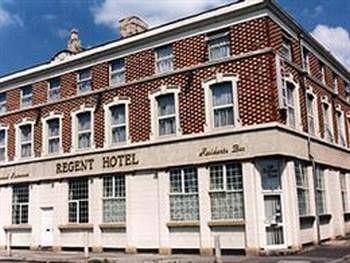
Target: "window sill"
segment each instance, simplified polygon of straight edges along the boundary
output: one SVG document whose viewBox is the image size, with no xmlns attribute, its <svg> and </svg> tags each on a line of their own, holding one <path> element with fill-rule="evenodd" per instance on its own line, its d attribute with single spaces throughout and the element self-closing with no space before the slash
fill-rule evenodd
<svg viewBox="0 0 350 263">
<path fill-rule="evenodd" d="M 99 226 L 101 230 L 108 229 L 126 229 L 126 223 L 102 223 L 104 224 L 100 224 Z"/>
<path fill-rule="evenodd" d="M 208 222 L 208 226 L 211 227 L 226 227 L 241 226 L 245 226 L 245 220 L 241 219 L 238 219 L 234 220 L 213 220 Z"/>
<path fill-rule="evenodd" d="M 69 224 L 59 225 L 58 228 L 59 230 L 64 231 L 71 231 L 73 230 L 78 231 L 92 231 L 93 229 L 93 225 L 91 224 L 75 224 L 71 223 L 73 224 Z"/>
<path fill-rule="evenodd" d="M 7 231 L 30 231 L 32 230 L 32 226 L 28 224 L 11 224 L 13 225 L 8 225 L 3 227 L 4 230 Z"/>
<path fill-rule="evenodd" d="M 175 228 L 190 227 L 199 227 L 200 225 L 199 221 L 171 221 L 167 223 L 167 227 L 171 228 Z"/>
</svg>

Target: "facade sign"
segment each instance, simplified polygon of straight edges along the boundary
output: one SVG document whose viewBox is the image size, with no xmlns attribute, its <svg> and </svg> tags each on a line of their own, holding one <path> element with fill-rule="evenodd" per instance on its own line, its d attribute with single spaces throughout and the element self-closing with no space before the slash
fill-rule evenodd
<svg viewBox="0 0 350 263">
<path fill-rule="evenodd" d="M 199 157 L 207 157 L 212 156 L 223 155 L 241 152 L 244 152 L 246 149 L 238 144 L 234 144 L 230 147 L 225 147 L 227 146 L 221 147 L 216 146 L 214 147 L 203 147 L 200 152 L 199 155 Z"/>
</svg>

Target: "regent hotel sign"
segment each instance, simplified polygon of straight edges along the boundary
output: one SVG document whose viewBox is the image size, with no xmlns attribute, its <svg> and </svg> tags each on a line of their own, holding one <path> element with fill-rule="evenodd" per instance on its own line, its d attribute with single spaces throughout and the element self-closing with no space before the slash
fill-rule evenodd
<svg viewBox="0 0 350 263">
<path fill-rule="evenodd" d="M 102 162 L 98 161 L 98 163 L 95 158 L 89 158 L 71 161 L 60 162 L 56 164 L 56 174 L 61 174 L 78 172 L 91 171 L 97 169 L 99 170 L 104 169 L 116 168 L 117 167 L 135 166 L 139 164 L 138 160 L 135 153 L 125 154 L 105 156 L 101 156 Z M 96 163 L 103 166 L 101 167 L 97 167 Z"/>
</svg>

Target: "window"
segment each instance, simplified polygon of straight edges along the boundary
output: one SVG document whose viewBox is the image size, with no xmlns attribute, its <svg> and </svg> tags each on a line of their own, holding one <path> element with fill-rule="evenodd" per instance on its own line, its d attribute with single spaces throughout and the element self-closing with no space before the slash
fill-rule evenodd
<svg viewBox="0 0 350 263">
<path fill-rule="evenodd" d="M 6 160 L 7 158 L 6 153 L 7 155 L 7 148 L 6 150 L 7 144 L 6 140 L 7 138 L 7 129 L 3 128 L 1 128 L 0 131 L 0 162 L 2 162 Z"/>
<path fill-rule="evenodd" d="M 210 190 L 211 210 L 212 220 L 225 219 L 244 219 L 244 210 L 243 187 L 242 168 L 241 164 L 228 164 L 226 165 L 215 165 L 210 167 Z"/>
<path fill-rule="evenodd" d="M 212 105 L 214 125 L 215 128 L 219 127 L 232 126 L 234 125 L 234 110 L 233 95 L 232 84 L 229 82 L 224 82 L 216 84 L 211 86 L 212 100 Z"/>
<path fill-rule="evenodd" d="M 60 118 L 53 118 L 46 121 L 47 133 L 47 153 L 50 154 L 59 153 L 60 151 L 60 133 L 61 135 L 60 126 Z"/>
<path fill-rule="evenodd" d="M 78 93 L 84 93 L 90 91 L 91 91 L 92 87 L 91 86 L 91 69 L 86 69 L 79 72 L 78 73 Z"/>
<path fill-rule="evenodd" d="M 58 78 L 54 78 L 56 79 L 51 79 L 49 82 L 48 100 L 51 101 L 55 101 L 60 99 L 60 79 Z"/>
<path fill-rule="evenodd" d="M 346 146 L 345 129 L 345 125 L 344 114 L 341 110 L 337 110 L 336 113 L 336 120 L 338 135 L 338 144 L 345 147 Z"/>
<path fill-rule="evenodd" d="M 82 180 L 73 180 L 69 182 L 69 186 L 68 215 L 68 219 L 69 223 L 89 223 L 89 197 L 88 182 L 87 178 Z"/>
<path fill-rule="evenodd" d="M 17 185 L 12 187 L 12 224 L 28 224 L 29 204 L 29 186 L 27 185 Z"/>
<path fill-rule="evenodd" d="M 126 199 L 125 180 L 125 176 L 111 176 L 103 178 L 103 223 L 118 223 L 126 221 Z"/>
<path fill-rule="evenodd" d="M 296 128 L 296 104 L 295 106 L 296 100 L 296 96 L 295 94 L 296 90 L 294 85 L 293 84 L 293 83 L 287 81 L 286 84 L 286 92 L 287 98 L 286 102 L 287 110 L 287 125 L 293 128 Z"/>
<path fill-rule="evenodd" d="M 19 150 L 18 154 L 20 157 L 21 158 L 25 158 L 32 157 L 33 153 L 33 125 L 30 123 L 26 124 L 23 124 L 19 126 Z"/>
<path fill-rule="evenodd" d="M 333 133 L 331 115 L 331 108 L 330 104 L 326 103 L 323 103 L 323 111 L 324 133 L 324 138 L 329 142 L 333 142 Z"/>
<path fill-rule="evenodd" d="M 157 106 L 157 112 L 158 132 L 159 136 L 169 135 L 174 134 L 176 134 L 176 120 L 175 99 L 175 94 L 173 93 L 168 93 L 170 94 L 161 95 L 157 97 L 156 96 Z"/>
<path fill-rule="evenodd" d="M 289 61 L 292 61 L 292 50 L 291 39 L 290 41 L 287 37 L 283 37 L 283 40 L 281 48 L 281 56 Z"/>
<path fill-rule="evenodd" d="M 326 201 L 325 188 L 324 169 L 318 166 L 316 166 L 316 204 L 317 212 L 319 215 L 326 214 Z"/>
<path fill-rule="evenodd" d="M 31 86 L 28 86 L 21 88 L 21 108 L 24 108 L 32 106 L 32 99 L 33 95 L 32 92 L 32 88 Z"/>
<path fill-rule="evenodd" d="M 125 75 L 126 70 L 125 67 L 125 60 L 123 59 L 118 59 L 113 61 L 112 61 L 110 65 L 110 82 L 112 86 L 114 86 L 125 83 L 126 78 Z"/>
<path fill-rule="evenodd" d="M 91 147 L 92 135 L 92 111 L 87 111 L 79 113 L 76 115 L 77 123 L 77 148 L 80 149 L 87 149 Z"/>
<path fill-rule="evenodd" d="M 309 215 L 311 211 L 310 210 L 309 187 L 307 165 L 304 163 L 300 161 L 295 161 L 294 163 L 295 169 L 296 185 L 297 189 L 298 203 L 299 212 L 299 216 L 302 216 Z"/>
<path fill-rule="evenodd" d="M 344 83 L 345 87 L 345 94 L 347 102 L 350 102 L 350 83 Z"/>
<path fill-rule="evenodd" d="M 310 75 L 310 53 L 304 46 L 302 49 L 302 55 L 303 69 L 309 73 Z"/>
<path fill-rule="evenodd" d="M 172 221 L 188 221 L 199 220 L 199 208 L 198 185 L 197 172 L 196 168 L 185 168 L 183 169 L 176 169 L 170 171 L 170 216 Z"/>
<path fill-rule="evenodd" d="M 155 53 L 156 55 L 156 67 L 157 73 L 162 73 L 169 72 L 173 70 L 173 53 L 171 44 L 166 46 L 162 47 L 156 49 Z"/>
<path fill-rule="evenodd" d="M 342 200 L 342 205 L 344 213 L 348 211 L 349 211 L 349 202 L 347 194 L 347 184 L 346 179 L 347 175 L 345 173 L 341 172 L 340 175 L 341 194 Z"/>
<path fill-rule="evenodd" d="M 229 32 L 221 32 L 219 33 L 215 33 L 208 35 L 208 53 L 209 61 L 219 60 L 230 56 L 230 45 Z"/>
<path fill-rule="evenodd" d="M 1 94 L 0 92 L 0 114 L 6 113 L 7 111 L 7 96 L 6 92 L 2 92 Z"/>
<path fill-rule="evenodd" d="M 325 84 L 326 84 L 326 70 L 324 64 L 321 63 L 320 67 L 321 79 L 322 83 Z"/>
<path fill-rule="evenodd" d="M 338 82 L 338 78 L 335 74 L 333 77 L 333 87 L 334 85 L 333 89 L 334 87 L 334 91 L 337 95 L 339 90 Z"/>
<path fill-rule="evenodd" d="M 311 135 L 316 135 L 316 125 L 315 108 L 315 98 L 313 94 L 309 93 L 307 93 L 306 98 L 307 113 L 308 123 L 308 130 Z"/>
</svg>

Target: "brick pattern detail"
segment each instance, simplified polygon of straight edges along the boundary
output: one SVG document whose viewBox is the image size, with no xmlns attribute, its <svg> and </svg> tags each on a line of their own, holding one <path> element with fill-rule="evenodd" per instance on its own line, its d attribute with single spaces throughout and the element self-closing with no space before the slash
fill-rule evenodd
<svg viewBox="0 0 350 263">
<path fill-rule="evenodd" d="M 207 47 L 205 39 L 205 35 L 200 35 L 178 41 L 174 43 L 173 46 L 174 60 L 175 58 L 174 64 L 176 69 L 197 65 L 204 62 L 206 59 L 206 49 Z"/>
<path fill-rule="evenodd" d="M 44 81 L 36 83 L 32 86 L 33 94 L 33 103 L 34 105 L 41 104 L 47 102 L 48 90 L 48 82 Z"/>
<path fill-rule="evenodd" d="M 77 76 L 76 72 L 72 72 L 70 73 L 69 73 L 62 75 L 60 79 L 61 91 L 61 98 L 68 98 L 73 96 L 77 94 Z"/>
<path fill-rule="evenodd" d="M 107 88 L 105 87 L 109 86 L 109 64 L 107 63 L 104 63 L 97 65 L 92 68 L 92 88 L 93 90 L 97 90 L 103 88 Z"/>
<path fill-rule="evenodd" d="M 142 51 L 138 53 L 132 54 L 130 56 L 126 57 L 126 80 L 129 81 L 137 80 L 153 75 L 155 72 L 155 56 L 154 51 L 155 50 L 151 49 L 150 50 Z"/>
</svg>

